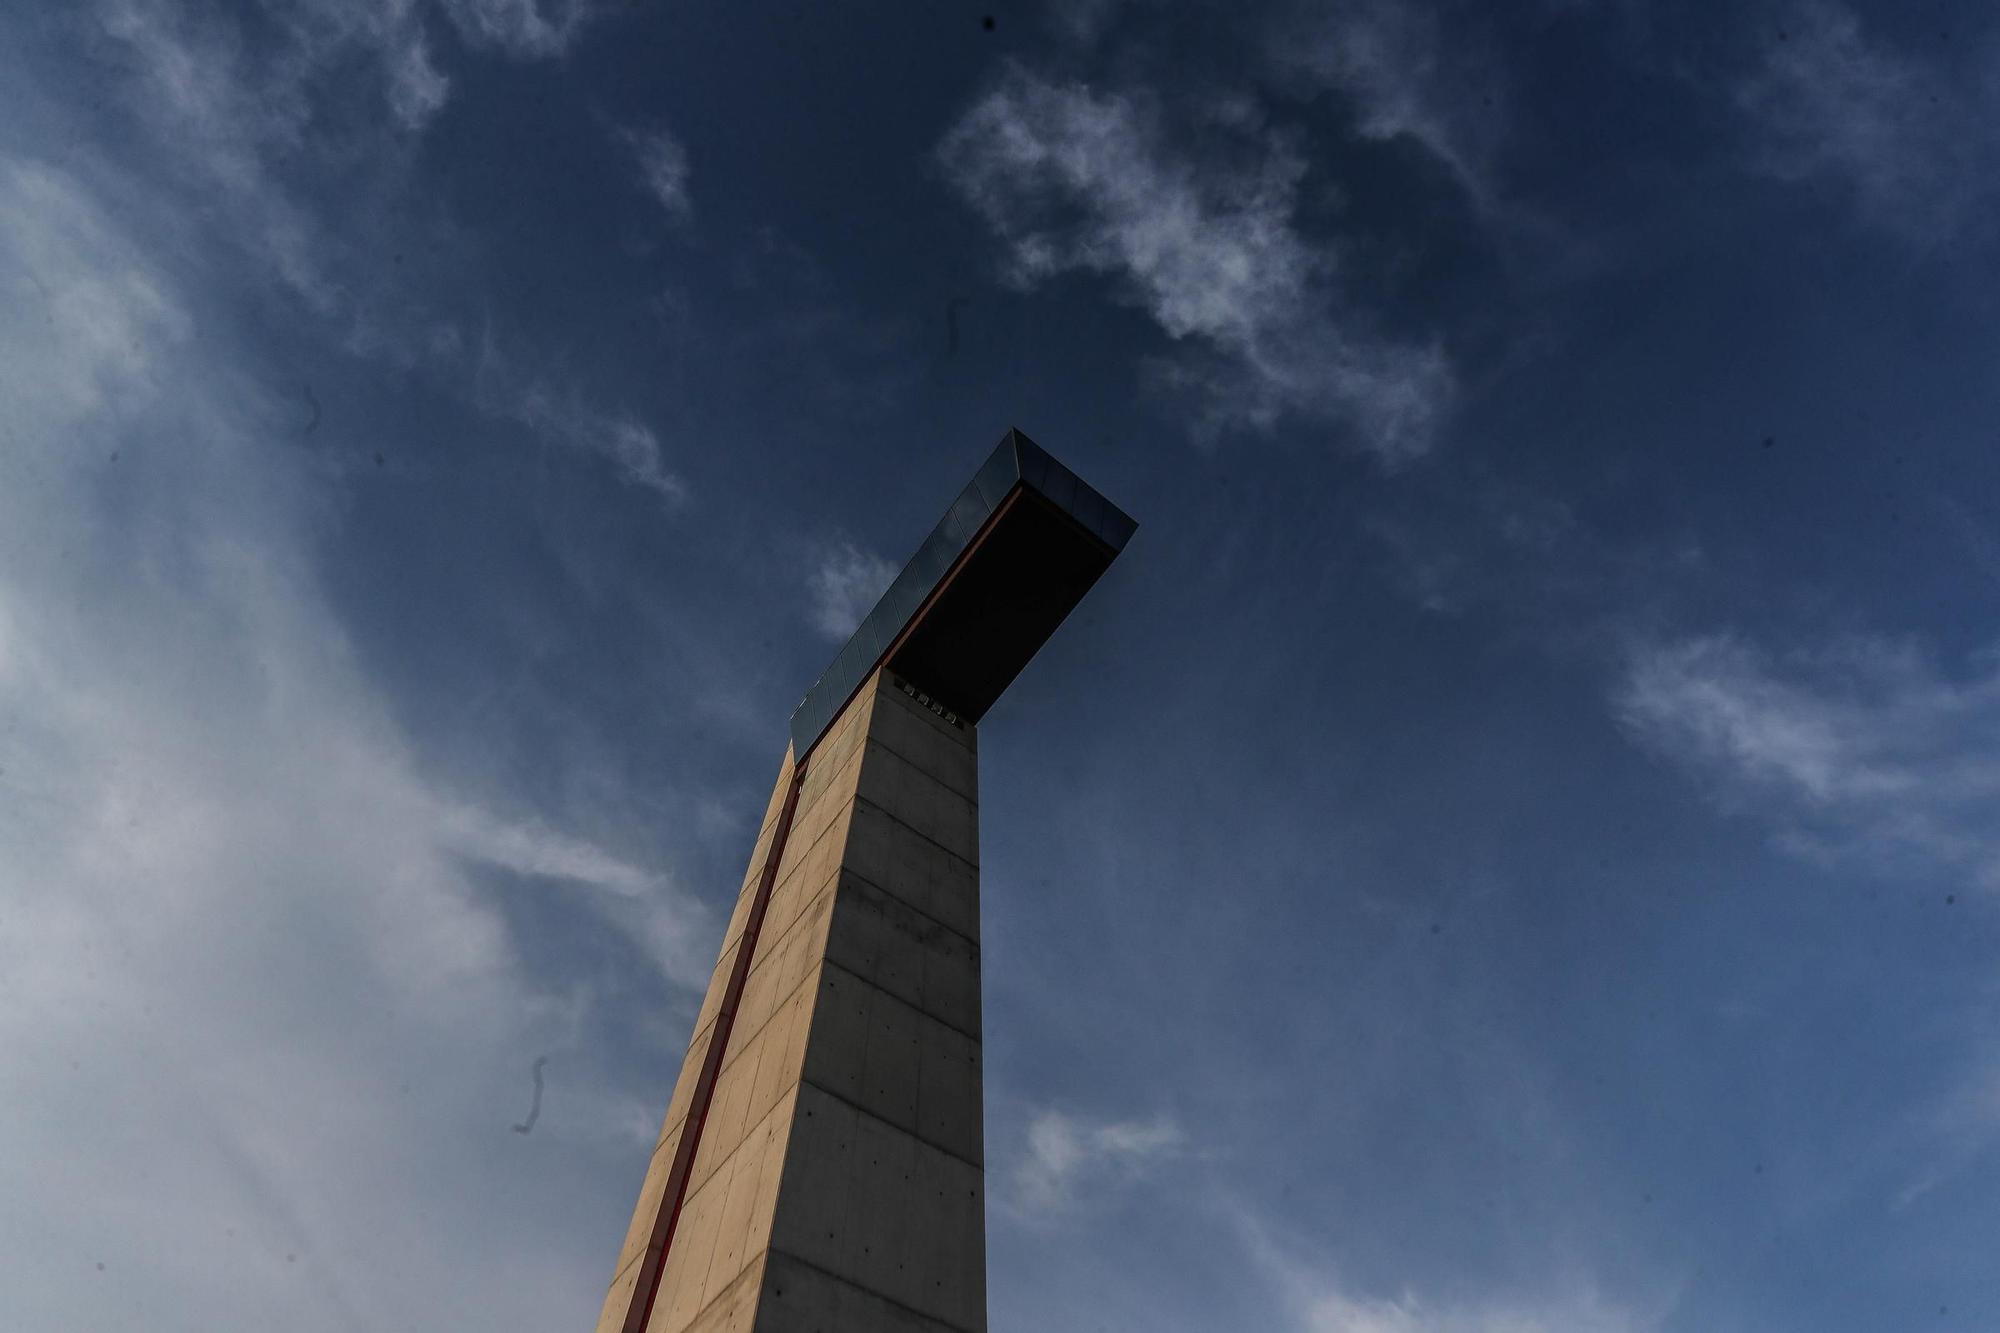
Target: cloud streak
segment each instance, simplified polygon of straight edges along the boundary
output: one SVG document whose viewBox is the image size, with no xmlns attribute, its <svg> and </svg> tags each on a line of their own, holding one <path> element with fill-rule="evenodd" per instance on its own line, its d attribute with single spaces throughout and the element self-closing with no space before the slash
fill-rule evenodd
<svg viewBox="0 0 2000 1333">
<path fill-rule="evenodd" d="M 489 333 L 473 371 L 473 403 L 488 414 L 517 422 L 551 444 L 597 456 L 612 464 L 626 482 L 655 492 L 670 504 L 684 501 L 690 493 L 684 477 L 666 465 L 664 449 L 652 428 L 630 411 L 606 411 L 587 401 L 576 385 L 521 372 L 500 350 Z"/>
<path fill-rule="evenodd" d="M 487 414 L 523 425 L 548 442 L 605 459 L 628 481 L 675 501 L 685 497 L 685 481 L 666 464 L 656 432 L 632 410 L 596 406 L 579 383 L 501 361 L 490 326 L 475 346 L 461 330 L 467 321 L 402 260 L 408 242 L 399 238 L 413 138 L 447 102 L 450 80 L 434 66 L 419 12 L 409 0 L 378 0 L 354 6 L 307 4 L 279 11 L 276 40 L 265 49 L 247 42 L 244 25 L 156 0 L 102 0 L 95 14 L 107 38 L 129 56 L 129 69 L 101 74 L 129 103 L 135 126 L 174 168 L 144 202 L 156 229 L 216 235 L 251 257 L 253 268 L 356 354 L 435 369 L 458 383 L 465 398 Z M 581 4 L 538 5 L 532 0 L 465 0 L 447 7 L 458 24 L 516 55 L 558 55 L 589 11 Z M 356 90 L 348 75 L 357 57 L 376 77 Z"/>
<path fill-rule="evenodd" d="M 692 219 L 693 212 L 692 199 L 688 188 L 691 166 L 686 149 L 675 136 L 663 129 L 645 131 L 628 131 L 622 137 L 638 165 L 641 184 L 674 222 L 684 223 Z"/>
<path fill-rule="evenodd" d="M 1698 774 L 1722 780 L 1725 799 L 1762 810 L 1775 821 L 1788 848 L 1816 858 L 1858 857 L 1871 864 L 1915 862 L 2000 891 L 2000 762 L 1993 759 L 2000 736 L 2000 668 L 1989 653 L 1960 675 L 1948 675 L 1916 649 L 1882 640 L 1859 638 L 1776 655 L 1733 636 L 1711 635 L 1634 646 L 1613 703 L 1620 721 L 1640 740 Z"/>
<path fill-rule="evenodd" d="M 561 56 L 575 41 L 598 10 L 591 0 L 441 0 L 442 7 L 469 42 L 494 49 L 521 60 Z"/>
<path fill-rule="evenodd" d="M 1031 1216 L 1050 1217 L 1073 1210 L 1092 1196 L 1130 1184 L 1185 1151 L 1185 1136 L 1176 1122 L 1164 1113 L 1142 1120 L 1093 1120 L 1049 1107 L 1034 1115 L 1027 1126 L 1023 1151 L 1010 1172 L 1009 1189 L 1015 1208 Z"/>
<path fill-rule="evenodd" d="M 1758 70 L 1738 84 L 1735 98 L 1753 133 L 1753 163 L 1759 171 L 1784 181 L 1822 184 L 1846 193 L 1862 220 L 1913 245 L 1930 246 L 1948 239 L 1972 220 L 1974 208 L 1991 197 L 1993 170 L 2000 162 L 1988 129 L 1996 103 L 1992 78 L 1964 78 L 1945 64 L 1901 51 L 1868 35 L 1854 11 L 1828 0 L 1795 5 L 1779 20 L 1781 35 Z"/>
<path fill-rule="evenodd" d="M 139 1304 L 206 1328 L 288 1323 L 305 1330 L 555 1321 L 596 1301 L 601 1255 L 550 1255 L 545 1222 L 512 1215 L 510 1188 L 559 1186 L 479 1160 L 479 1126 L 501 1135 L 519 1111 L 524 1050 L 573 1050 L 581 997 L 539 990 L 518 961 L 519 942 L 469 869 L 477 863 L 580 888 L 683 988 L 705 980 L 705 961 L 680 963 L 676 924 L 709 942 L 711 921 L 661 873 L 550 827 L 476 808 L 430 773 L 369 682 L 320 588 L 313 560 L 315 489 L 297 452 L 273 447 L 266 424 L 279 414 L 228 326 L 196 317 L 190 297 L 138 234 L 78 179 L 44 163 L 0 161 L 0 384 L 0 717 L 0 877 L 5 887 L 0 1038 L 10 1091 L 0 1102 L 0 1134 L 12 1145 L 0 1186 L 34 1226 L 7 1239 L 17 1271 L 53 1275 L 0 1291 L 0 1324 L 23 1327 L 115 1325 Z M 624 1147 L 632 1114 L 614 1086 L 575 1095 L 553 1081 L 541 1133 Z"/>
<path fill-rule="evenodd" d="M 1076 270 L 1115 278 L 1123 299 L 1145 310 L 1178 349 L 1155 364 L 1157 386 L 1195 405 L 1200 429 L 1269 431 L 1290 417 L 1338 427 L 1359 447 L 1390 463 L 1427 451 L 1452 396 L 1453 378 L 1441 347 L 1381 339 L 1337 293 L 1338 253 L 1330 243 L 1308 238 L 1294 217 L 1306 162 L 1286 136 L 1267 130 L 1242 106 L 1220 115 L 1238 148 L 1222 157 L 1199 160 L 1170 136 L 1161 107 L 1145 97 L 1049 80 L 1016 67 L 945 136 L 937 152 L 950 181 L 1005 245 L 1007 278 L 1026 289 Z"/>
<path fill-rule="evenodd" d="M 1476 203 L 1492 202 L 1491 163 L 1501 118 L 1499 81 L 1490 62 L 1466 58 L 1465 48 L 1484 50 L 1478 43 L 1448 44 L 1443 38 L 1439 13 L 1430 6 L 1387 0 L 1364 0 L 1355 4 L 1305 6 L 1273 24 L 1269 56 L 1279 75 L 1335 89 L 1352 104 L 1360 136 L 1380 141 L 1408 141 L 1440 161 Z"/>
<path fill-rule="evenodd" d="M 1340 1280 L 1331 1268 L 1308 1257 L 1293 1244 L 1280 1241 L 1266 1222 L 1239 1212 L 1236 1226 L 1254 1269 L 1271 1282 L 1297 1333 L 1647 1333 L 1665 1326 L 1665 1312 L 1639 1308 L 1606 1294 L 1589 1275 L 1569 1275 L 1523 1293 L 1499 1292 L 1466 1300 L 1438 1301 L 1405 1289 L 1393 1295 L 1363 1294 Z"/>
<path fill-rule="evenodd" d="M 814 628 L 830 640 L 845 640 L 879 599 L 897 573 L 897 566 L 872 552 L 864 551 L 848 541 L 835 541 L 822 548 L 809 575 L 810 617 Z"/>
</svg>

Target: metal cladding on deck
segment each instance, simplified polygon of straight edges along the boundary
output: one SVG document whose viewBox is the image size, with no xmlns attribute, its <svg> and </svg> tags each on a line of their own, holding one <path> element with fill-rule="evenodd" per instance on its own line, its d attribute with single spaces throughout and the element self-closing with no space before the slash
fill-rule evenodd
<svg viewBox="0 0 2000 1333">
<path fill-rule="evenodd" d="M 957 715 L 976 723 L 1110 564 L 1137 527 L 1133 520 L 1018 430 L 1010 429 L 802 701 L 790 722 L 795 755 L 805 756 L 876 667 L 886 665 Z"/>
</svg>

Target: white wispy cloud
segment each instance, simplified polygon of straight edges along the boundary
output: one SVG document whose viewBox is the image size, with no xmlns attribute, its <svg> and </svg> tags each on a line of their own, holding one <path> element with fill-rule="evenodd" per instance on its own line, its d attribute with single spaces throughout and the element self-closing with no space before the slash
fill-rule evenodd
<svg viewBox="0 0 2000 1333">
<path fill-rule="evenodd" d="M 514 419 L 554 443 L 599 455 L 614 464 L 628 482 L 654 491 L 668 501 L 678 502 L 688 498 L 686 480 L 666 465 L 663 449 L 653 428 L 628 411 L 606 411 L 587 401 L 573 384 L 559 387 L 536 377 L 520 380 L 497 371 L 490 350 L 477 377 L 480 386 L 474 400 L 485 410 Z"/>
<path fill-rule="evenodd" d="M 1280 1240 L 1278 1230 L 1257 1216 L 1238 1209 L 1234 1220 L 1254 1271 L 1273 1284 L 1298 1333 L 1646 1333 L 1664 1326 L 1672 1301 L 1652 1299 L 1642 1303 L 1608 1294 L 1588 1273 L 1553 1276 L 1524 1291 L 1440 1300 L 1406 1289 L 1390 1294 L 1363 1293 L 1340 1279 L 1337 1267 L 1305 1252 L 1296 1242 Z"/>
<path fill-rule="evenodd" d="M 311 119 L 308 89 L 321 63 L 339 52 L 339 42 L 300 39 L 287 49 L 287 59 L 259 63 L 247 54 L 241 29 L 228 15 L 194 11 L 164 0 L 100 0 L 95 13 L 104 33 L 129 56 L 129 78 L 106 77 L 110 90 L 127 101 L 137 128 L 150 137 L 162 163 L 171 164 L 182 189 L 190 185 L 235 243 L 317 314 L 332 314 L 342 299 L 342 284 L 334 273 L 339 245 L 278 181 L 270 162 L 298 153 Z"/>
<path fill-rule="evenodd" d="M 0 222 L 13 265 L 6 271 L 5 319 L 9 354 L 0 365 L 0 388 L 17 414 L 13 426 L 37 434 L 62 430 L 98 411 L 144 396 L 167 349 L 191 337 L 195 321 L 168 293 L 159 275 L 65 175 L 43 164 L 15 159 L 0 166 L 0 186 L 12 209 Z"/>
<path fill-rule="evenodd" d="M 2000 890 L 2000 675 L 2000 664 L 1990 653 L 1954 676 L 1911 645 L 1855 637 L 1782 654 L 1766 651 L 1736 636 L 1714 635 L 1634 645 L 1614 702 L 1619 718 L 1638 738 L 1699 773 L 1722 780 L 1721 794 L 1738 804 L 1759 808 L 1775 822 L 1787 847 L 1814 857 L 1857 856 L 1878 863 L 1918 864 Z"/>
<path fill-rule="evenodd" d="M 519 58 L 548 58 L 564 53 L 600 8 L 590 0 L 439 0 L 443 8 L 469 42 L 494 48 Z"/>
<path fill-rule="evenodd" d="M 693 207 L 688 187 L 692 167 L 684 145 L 667 130 L 657 128 L 624 132 L 623 139 L 637 162 L 641 184 L 671 218 L 683 223 L 692 217 Z"/>
<path fill-rule="evenodd" d="M 1760 68 L 1738 85 L 1735 98 L 1752 132 L 1755 166 L 1776 178 L 1826 185 L 1847 193 L 1861 218 L 1914 244 L 1936 244 L 1960 230 L 1990 197 L 1999 153 L 1989 129 L 2000 89 L 1989 71 L 1961 69 L 1941 56 L 1918 56 L 1868 32 L 1854 11 L 1831 0 L 1810 0 L 1781 11 L 1773 21 L 1779 33 Z"/>
<path fill-rule="evenodd" d="M 807 579 L 812 625 L 830 639 L 842 640 L 849 636 L 893 580 L 898 566 L 845 540 L 828 543 L 818 551 Z"/>
<path fill-rule="evenodd" d="M 397 120 L 409 129 L 421 129 L 446 104 L 451 81 L 434 65 L 428 43 L 420 29 L 413 29 L 409 38 L 390 47 L 385 54 L 385 65 L 388 72 L 388 100 Z"/>
<path fill-rule="evenodd" d="M 464 856 L 523 874 L 567 880 L 630 896 L 656 890 L 667 884 L 663 874 L 632 865 L 589 843 L 536 823 L 509 823 L 471 806 L 444 807 L 437 811 L 443 842 Z"/>
<path fill-rule="evenodd" d="M 230 17 L 158 0 L 100 0 L 96 15 L 106 35 L 130 55 L 130 81 L 104 76 L 131 103 L 135 123 L 175 171 L 146 202 L 157 228 L 211 233 L 236 246 L 350 351 L 404 365 L 422 364 L 457 379 L 467 400 L 492 416 L 517 422 L 552 444 L 600 456 L 632 483 L 677 501 L 687 493 L 651 425 L 630 409 L 598 405 L 580 382 L 545 367 L 548 359 L 526 352 L 502 358 L 490 326 L 476 342 L 465 337 L 448 301 L 431 301 L 413 276 L 386 253 L 404 244 L 374 231 L 402 196 L 409 140 L 447 100 L 449 81 L 433 64 L 414 0 L 376 0 L 352 5 L 312 0 L 274 10 L 280 39 L 269 49 L 254 48 Z M 523 54 L 553 54 L 536 45 L 570 33 L 587 12 L 582 6 L 468 3 L 453 10 L 464 21 L 519 37 Z M 378 83 L 356 87 L 347 74 L 357 57 L 378 72 Z"/>
<path fill-rule="evenodd" d="M 1280 77 L 1335 89 L 1351 103 L 1360 135 L 1382 141 L 1407 140 L 1437 158 L 1476 202 L 1490 203 L 1494 193 L 1490 178 L 1495 144 L 1504 120 L 1504 96 L 1498 72 L 1479 41 L 1446 41 L 1447 31 L 1466 29 L 1465 15 L 1457 15 L 1449 28 L 1435 7 L 1406 0 L 1362 0 L 1337 6 L 1307 5 L 1285 12 L 1270 26 L 1269 57 Z"/>
<path fill-rule="evenodd" d="M 1 1007 L 1 1190 L 34 1227 L 12 1233 L 0 1321 L 10 1327 L 113 1326 L 141 1306 L 205 1328 L 287 1323 L 305 1330 L 557 1322 L 595 1303 L 606 1275 L 595 1246 L 553 1247 L 545 1214 L 592 1152 L 629 1160 L 630 1091 L 591 1082 L 573 1061 L 540 1142 L 575 1142 L 498 1167 L 490 1154 L 525 1108 L 528 1058 L 572 1041 L 578 1002 L 531 984 L 508 926 L 471 874 L 479 863 L 577 889 L 579 905 L 622 923 L 680 987 L 703 982 L 714 923 L 666 877 L 531 816 L 507 818 L 472 804 L 431 773 L 370 683 L 321 589 L 314 561 L 315 484 L 296 451 L 273 447 L 267 424 L 278 415 L 236 334 L 198 307 L 131 218 L 57 166 L 7 159 L 0 169 L 0 718 L 0 964 L 8 999 Z"/>
<path fill-rule="evenodd" d="M 663 871 L 630 862 L 585 839 L 566 834 L 539 819 L 507 820 L 487 810 L 438 796 L 427 809 L 438 850 L 477 865 L 498 867 L 519 876 L 601 892 L 569 902 L 579 912 L 588 912 L 628 938 L 665 979 L 692 985 L 706 979 L 716 923 L 701 902 Z"/>
<path fill-rule="evenodd" d="M 1988 1157 L 2000 1143 L 2000 1057 L 1988 1050 L 1954 1089 L 1928 1107 L 1913 1131 L 1920 1160 L 1891 1198 L 1891 1208 L 1901 1213 Z M 1991 1030 L 1990 1016 L 1979 1015 L 1976 1027 Z"/>
<path fill-rule="evenodd" d="M 1344 427 L 1361 447 L 1390 462 L 1425 452 L 1452 397 L 1453 377 L 1440 346 L 1384 340 L 1339 296 L 1337 249 L 1302 232 L 1294 211 L 1307 164 L 1286 135 L 1263 127 L 1253 107 L 1241 102 L 1218 109 L 1215 126 L 1238 146 L 1223 157 L 1198 157 L 1172 137 L 1159 106 L 1142 96 L 1049 80 L 1017 67 L 950 130 L 937 151 L 950 180 L 1006 245 L 1009 279 L 1027 288 L 1073 270 L 1116 277 L 1126 299 L 1143 308 L 1182 350 L 1157 365 L 1159 386 L 1193 401 L 1203 428 L 1267 430 L 1291 416 Z"/>
<path fill-rule="evenodd" d="M 1323 1279 L 1309 1280 L 1306 1288 L 1295 1296 L 1299 1333 L 1636 1333 L 1661 1327 L 1661 1320 L 1643 1317 L 1608 1301 L 1591 1289 L 1519 1301 L 1506 1298 L 1460 1305 L 1432 1304 L 1407 1293 L 1394 1298 L 1372 1298 L 1354 1295 Z"/>
<path fill-rule="evenodd" d="M 1494 163 L 1508 123 L 1508 84 L 1491 33 L 1481 27 L 1478 7 L 1444 5 L 1434 0 L 1350 0 L 1334 6 L 1309 0 L 1279 0 L 1245 14 L 1246 25 L 1258 36 L 1260 78 L 1290 94 L 1312 95 L 1330 89 L 1350 106 L 1357 135 L 1377 141 L 1407 141 L 1436 159 L 1479 206 L 1495 205 Z M 1143 12 L 1150 7 L 1127 0 L 1091 0 L 1057 7 L 1050 17 L 1051 27 L 1075 43 L 1094 45 L 1122 12 Z"/>
<path fill-rule="evenodd" d="M 1022 1149 L 1007 1178 L 1007 1201 L 1019 1211 L 1032 1216 L 1050 1216 L 1069 1210 L 1089 1197 L 1133 1182 L 1163 1163 L 1187 1151 L 1186 1137 L 1174 1119 L 1163 1113 L 1145 1119 L 1097 1120 L 1047 1107 L 1034 1115 L 1028 1124 Z"/>
<path fill-rule="evenodd" d="M 344 62 L 351 71 L 355 55 L 376 66 L 387 101 L 400 122 L 408 129 L 420 129 L 448 100 L 449 80 L 435 65 L 426 31 L 421 0 L 262 0 L 266 17 L 288 37 L 283 61 L 293 79 L 313 80 Z M 306 104 L 294 95 L 291 105 L 302 111 Z"/>
</svg>

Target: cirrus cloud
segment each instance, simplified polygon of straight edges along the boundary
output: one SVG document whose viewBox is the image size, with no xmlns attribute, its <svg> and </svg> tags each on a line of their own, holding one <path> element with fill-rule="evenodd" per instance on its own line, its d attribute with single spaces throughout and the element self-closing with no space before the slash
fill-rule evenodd
<svg viewBox="0 0 2000 1333">
<path fill-rule="evenodd" d="M 1171 135 L 1161 106 L 1148 97 L 1050 80 L 1016 67 L 952 127 L 937 149 L 948 178 L 1005 246 L 1007 279 L 1027 289 L 1074 270 L 1114 277 L 1124 300 L 1143 309 L 1177 347 L 1152 365 L 1156 385 L 1194 405 L 1197 429 L 1211 434 L 1233 429 L 1270 430 L 1289 417 L 1333 426 L 1387 464 L 1407 460 L 1428 450 L 1453 394 L 1453 375 L 1439 344 L 1395 342 L 1373 332 L 1362 312 L 1342 301 L 1337 284 L 1341 258 L 1334 243 L 1307 236 L 1294 214 L 1307 163 L 1286 135 L 1266 129 L 1245 104 L 1222 108 L 1217 122 L 1234 133 L 1237 150 L 1217 159 L 1197 158 Z"/>
<path fill-rule="evenodd" d="M 1176 1120 L 1164 1113 L 1143 1119 L 1093 1119 L 1055 1108 L 1043 1108 L 1032 1117 L 1026 1129 L 1023 1149 L 1013 1168 L 1007 1185 L 1012 1205 L 1028 1216 L 1050 1217 L 1077 1207 L 1083 1196 L 1130 1183 L 1186 1150 L 1186 1138 Z"/>
<path fill-rule="evenodd" d="M 315 546 L 325 480 L 272 436 L 280 408 L 262 388 L 251 344 L 202 307 L 136 226 L 75 176 L 45 162 L 0 159 L 0 622 L 0 965 L 8 1000 L 0 1009 L 0 1133 L 12 1146 L 0 1184 L 15 1206 L 0 1227 L 12 1268 L 0 1291 L 0 1323 L 10 1327 L 115 1326 L 142 1308 L 163 1329 L 287 1324 L 309 1330 L 518 1321 L 549 1324 L 596 1302 L 603 1259 L 587 1241 L 560 1258 L 547 1245 L 546 1210 L 565 1210 L 563 1173 L 631 1156 L 634 1088 L 599 1074 L 580 1030 L 591 991 L 539 982 L 522 961 L 522 939 L 482 884 L 479 867 L 496 867 L 604 922 L 689 1003 L 704 979 L 713 919 L 662 869 L 560 830 L 560 812 L 469 799 L 431 766 L 369 677 L 321 585 Z M 562 1073 L 537 1143 L 567 1145 L 497 1165 L 530 1051 L 551 1051 Z M 532 1191 L 542 1218 L 518 1214 L 514 1190 Z"/>
<path fill-rule="evenodd" d="M 2000 738 L 2000 670 L 1988 654 L 1963 673 L 1950 674 L 1913 646 L 1863 636 L 1775 653 L 1731 634 L 1634 644 L 1615 696 L 1616 715 L 1643 742 L 1700 774 L 1720 780 L 1724 799 L 1764 812 L 1792 850 L 1816 857 L 1855 856 L 1869 862 L 1917 860 L 1995 890 L 2000 882 L 2000 762 L 1991 757 Z"/>
</svg>

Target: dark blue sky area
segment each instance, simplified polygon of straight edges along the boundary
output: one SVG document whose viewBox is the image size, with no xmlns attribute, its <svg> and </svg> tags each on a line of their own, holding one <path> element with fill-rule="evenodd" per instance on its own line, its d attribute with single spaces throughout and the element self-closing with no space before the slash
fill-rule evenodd
<svg viewBox="0 0 2000 1333">
<path fill-rule="evenodd" d="M 2000 24 L 1980 6 L 1351 3 L 661 7 L 571 0 L 93 0 L 0 19 L 0 1199 L 0 1325 L 24 1328 L 554 1329 L 593 1318 L 797 700 L 1005 428 L 1019 426 L 1140 521 L 1127 552 L 981 726 L 991 1327 L 995 1329 L 1506 1333 L 1993 1328 L 2000 1323 L 1999 754 L 2000 411 L 1994 376 Z M 547 1089 L 533 1134 L 518 1134 L 539 1055 Z"/>
</svg>

